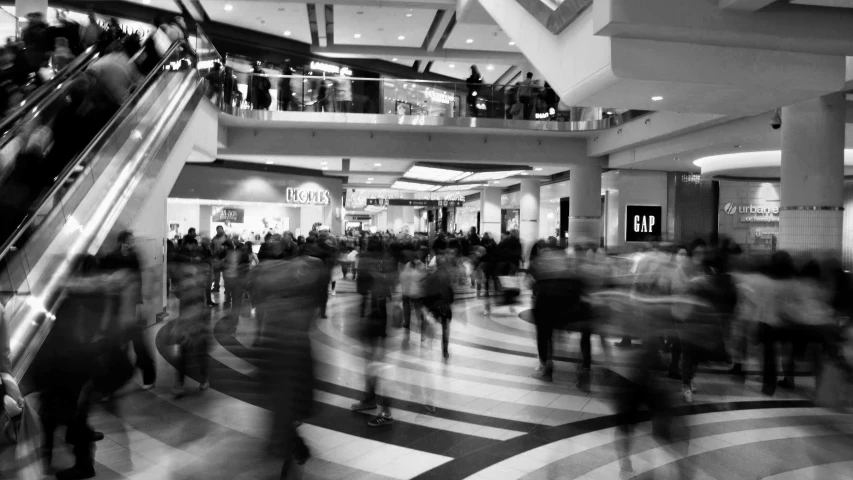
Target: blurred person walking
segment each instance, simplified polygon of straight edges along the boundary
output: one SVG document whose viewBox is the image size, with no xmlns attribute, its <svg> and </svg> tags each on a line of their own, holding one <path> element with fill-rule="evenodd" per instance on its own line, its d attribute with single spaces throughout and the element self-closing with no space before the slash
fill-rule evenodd
<svg viewBox="0 0 853 480">
<path fill-rule="evenodd" d="M 116 249 L 101 261 L 101 268 L 111 273 L 112 280 L 119 290 L 111 297 L 111 311 L 114 316 L 112 323 L 114 331 L 126 342 L 131 342 L 136 358 L 136 365 L 142 372 L 143 390 L 147 390 L 153 387 L 157 377 L 155 365 L 148 342 L 144 338 L 143 324 L 138 312 L 143 300 L 143 279 L 138 254 L 135 248 L 135 239 L 131 231 L 124 231 L 118 234 Z M 108 396 L 114 392 L 105 392 Z"/>
<path fill-rule="evenodd" d="M 530 120 L 533 110 L 536 91 L 537 89 L 534 84 L 533 76 L 533 72 L 528 72 L 525 79 L 520 84 L 517 89 L 518 101 L 521 105 L 522 113 L 522 120 Z"/>
<path fill-rule="evenodd" d="M 93 9 L 90 9 L 88 13 L 88 23 L 80 27 L 79 36 L 81 47 L 85 49 L 96 44 L 104 31 L 98 23 Z"/>
<path fill-rule="evenodd" d="M 216 235 L 211 239 L 210 250 L 213 269 L 213 284 L 211 288 L 211 293 L 218 293 L 220 289 L 220 279 L 223 274 L 225 266 L 224 262 L 227 255 L 228 248 L 227 244 L 229 240 L 223 227 L 220 225 L 216 227 Z"/>
<path fill-rule="evenodd" d="M 269 91 L 271 87 L 270 81 L 258 62 L 253 68 L 252 74 L 250 77 L 250 82 L 247 100 L 252 106 L 253 110 L 267 110 L 271 104 L 271 97 Z"/>
<path fill-rule="evenodd" d="M 452 319 L 452 304 L 454 300 L 452 267 L 451 260 L 444 256 L 440 256 L 437 260 L 437 267 L 435 271 L 429 274 L 426 280 L 426 295 L 423 302 L 425 306 L 442 328 L 442 354 L 445 361 L 450 358 L 449 347 L 450 323 Z"/>
<path fill-rule="evenodd" d="M 56 71 L 60 71 L 63 69 L 75 59 L 74 55 L 69 47 L 69 43 L 67 39 L 63 37 L 60 37 L 55 40 L 54 50 L 51 56 L 51 64 Z"/>
<path fill-rule="evenodd" d="M 271 446 L 284 457 L 281 479 L 287 478 L 293 463 L 304 464 L 310 456 L 308 448 L 296 430 L 296 424 L 310 417 L 313 400 L 314 380 L 314 369 L 310 338 L 308 333 L 315 317 L 318 299 L 316 292 L 324 283 L 324 266 L 321 260 L 306 254 L 293 259 L 271 259 L 263 262 L 253 271 L 257 309 L 262 311 L 266 323 L 261 351 L 261 380 L 269 387 L 270 399 L 274 416 L 272 427 Z M 281 245 L 274 247 L 273 255 L 281 257 Z"/>
<path fill-rule="evenodd" d="M 176 295 L 180 303 L 180 315 L 172 324 L 172 341 L 178 348 L 176 367 L 177 371 L 176 381 L 172 391 L 175 398 L 182 398 L 186 393 L 184 387 L 185 378 L 192 366 L 198 370 L 199 380 L 199 390 L 203 391 L 209 388 L 209 380 L 207 356 L 209 351 L 210 339 L 210 311 L 205 304 L 204 292 L 207 284 L 207 272 L 198 267 L 202 264 L 182 263 L 177 269 Z"/>
</svg>

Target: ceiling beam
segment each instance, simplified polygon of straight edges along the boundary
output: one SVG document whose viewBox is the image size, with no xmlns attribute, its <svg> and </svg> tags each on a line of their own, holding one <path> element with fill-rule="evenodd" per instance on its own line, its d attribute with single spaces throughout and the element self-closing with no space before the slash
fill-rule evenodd
<svg viewBox="0 0 853 480">
<path fill-rule="evenodd" d="M 365 58 L 392 57 L 438 61 L 455 61 L 459 62 L 507 64 L 523 64 L 526 60 L 522 53 L 452 49 L 440 49 L 430 52 L 422 48 L 402 47 L 358 46 L 335 45 L 325 48 L 311 47 L 311 53 L 333 58 Z"/>
<path fill-rule="evenodd" d="M 520 67 L 513 65 L 504 72 L 492 85 L 498 85 L 502 88 L 520 74 Z"/>
<path fill-rule="evenodd" d="M 408 8 L 431 9 L 456 9 L 456 0 L 326 0 L 327 4 L 354 6 L 364 6 L 394 8 Z"/>
<path fill-rule="evenodd" d="M 432 63 L 425 60 L 418 60 L 420 61 L 416 62 L 417 66 L 417 72 L 421 74 L 425 73 L 426 70 L 429 63 Z"/>
<path fill-rule="evenodd" d="M 449 10 L 441 10 L 437 12 L 424 43 L 423 47 L 428 51 L 431 52 L 435 51 L 439 46 L 442 40 L 446 39 L 453 27 L 452 24 L 456 23 L 451 21 L 454 19 L 455 13 Z"/>
<path fill-rule="evenodd" d="M 754 12 L 763 8 L 775 2 L 777 0 L 719 0 L 719 8 L 745 12 Z"/>
<path fill-rule="evenodd" d="M 318 41 L 318 46 L 323 47 L 327 47 L 328 44 L 327 39 L 327 34 L 326 11 L 325 5 L 321 3 L 318 3 L 314 5 L 315 7 L 315 11 Z"/>
</svg>

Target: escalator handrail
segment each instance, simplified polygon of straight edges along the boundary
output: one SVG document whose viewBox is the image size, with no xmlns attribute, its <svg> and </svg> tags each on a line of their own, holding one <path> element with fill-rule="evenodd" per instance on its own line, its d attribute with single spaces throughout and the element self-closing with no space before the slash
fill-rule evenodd
<svg viewBox="0 0 853 480">
<path fill-rule="evenodd" d="M 31 209 L 24 220 L 19 224 L 11 236 L 0 246 L 0 261 L 6 256 L 20 237 L 31 225 L 35 219 L 35 212 L 39 211 L 46 202 L 54 196 L 72 174 L 80 163 L 82 159 L 89 158 L 95 148 L 101 144 L 105 137 L 114 131 L 126 112 L 136 104 L 138 100 L 156 78 L 159 71 L 165 67 L 174 52 L 183 46 L 196 58 L 196 53 L 185 39 L 180 39 L 172 44 L 160 60 L 155 68 L 148 73 L 109 121 L 89 143 L 85 149 L 66 165 L 62 172 L 58 175 L 49 191 L 40 198 L 36 207 Z M 50 95 L 48 99 L 57 99 L 58 92 L 56 96 Z M 54 88 L 54 92 L 60 91 Z"/>
<path fill-rule="evenodd" d="M 16 131 L 15 125 L 32 109 L 34 105 L 37 107 L 44 104 L 52 92 L 56 92 L 57 90 L 54 85 L 62 83 L 73 75 L 85 69 L 98 55 L 97 49 L 94 46 L 89 48 L 79 55 L 68 65 L 57 73 L 50 81 L 38 88 L 30 95 L 23 100 L 22 104 L 0 121 L 0 132 L 5 132 L 0 134 L 0 149 L 7 140 L 15 136 L 9 134 Z"/>
</svg>

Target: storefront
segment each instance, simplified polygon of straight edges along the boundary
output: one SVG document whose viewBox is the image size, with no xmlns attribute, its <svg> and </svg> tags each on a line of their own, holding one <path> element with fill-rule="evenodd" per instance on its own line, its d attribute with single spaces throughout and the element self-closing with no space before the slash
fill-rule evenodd
<svg viewBox="0 0 853 480">
<path fill-rule="evenodd" d="M 460 116 L 460 109 L 464 108 L 464 92 L 460 92 L 453 88 L 449 88 L 445 85 L 428 82 L 415 82 L 396 79 L 389 77 L 383 77 L 381 84 L 382 106 L 381 113 L 404 115 L 455 117 Z M 464 83 L 459 85 L 464 87 Z"/>
<path fill-rule="evenodd" d="M 168 198 L 167 207 L 167 216 L 171 238 L 184 235 L 189 228 L 196 228 L 199 235 L 209 235 L 215 232 L 217 226 L 223 226 L 229 234 L 238 234 L 245 240 L 255 240 L 269 233 L 281 233 L 289 231 L 296 235 L 307 235 L 316 223 L 329 226 L 333 234 L 343 233 L 342 182 L 338 178 L 316 177 L 188 164 L 184 168 Z"/>
</svg>

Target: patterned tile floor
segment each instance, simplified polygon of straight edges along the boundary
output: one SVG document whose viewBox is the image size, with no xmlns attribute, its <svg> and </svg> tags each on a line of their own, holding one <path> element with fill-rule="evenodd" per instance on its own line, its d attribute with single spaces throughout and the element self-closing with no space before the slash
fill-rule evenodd
<svg viewBox="0 0 853 480">
<path fill-rule="evenodd" d="M 814 380 L 806 375 L 798 379 L 799 390 L 762 397 L 756 374 L 740 384 L 724 373 L 724 367 L 703 369 L 697 377 L 699 389 L 691 406 L 676 401 L 669 410 L 679 434 L 667 442 L 651 435 L 652 422 L 639 423 L 630 434 L 630 450 L 619 449 L 619 422 L 611 400 L 625 390 L 621 372 L 631 366 L 631 351 L 608 349 L 607 354 L 593 341 L 594 365 L 590 389 L 577 388 L 578 337 L 567 334 L 557 341 L 554 383 L 544 383 L 530 376 L 536 363 L 535 328 L 529 321 L 529 297 L 513 309 L 497 307 L 489 317 L 483 315 L 483 302 L 466 289 L 458 289 L 451 334 L 451 359 L 443 363 L 438 343 L 412 333 L 411 342 L 405 344 L 402 330 L 392 330 L 387 342 L 387 367 L 381 370 L 383 393 L 392 398 L 394 425 L 382 428 L 367 427 L 370 412 L 353 414 L 348 406 L 361 398 L 369 354 L 354 338 L 355 310 L 359 300 L 351 281 L 342 281 L 330 301 L 329 320 L 318 320 L 311 334 L 316 365 L 315 414 L 297 429 L 311 448 L 312 458 L 288 478 L 321 479 L 515 480 L 574 479 L 853 479 L 853 416 L 814 407 L 807 399 Z M 217 308 L 211 362 L 211 389 L 175 400 L 171 394 L 174 355 L 156 325 L 147 331 L 157 348 L 159 379 L 153 391 L 140 391 L 138 378 L 115 402 L 96 407 L 91 423 L 107 435 L 97 446 L 97 470 L 99 479 L 278 479 L 282 460 L 267 453 L 266 436 L 271 416 L 264 406 L 263 384 L 257 378 L 256 358 L 250 345 L 254 326 L 252 318 L 241 318 L 236 338 L 227 334 L 219 321 L 227 312 Z M 676 400 L 680 382 L 662 379 Z M 423 412 L 425 402 L 437 406 L 434 415 Z M 59 465 L 70 460 L 67 455 L 55 462 Z M 188 378 L 189 391 L 198 384 Z M 622 469 L 630 461 L 632 471 Z M 747 369 L 757 371 L 755 362 Z"/>
</svg>

